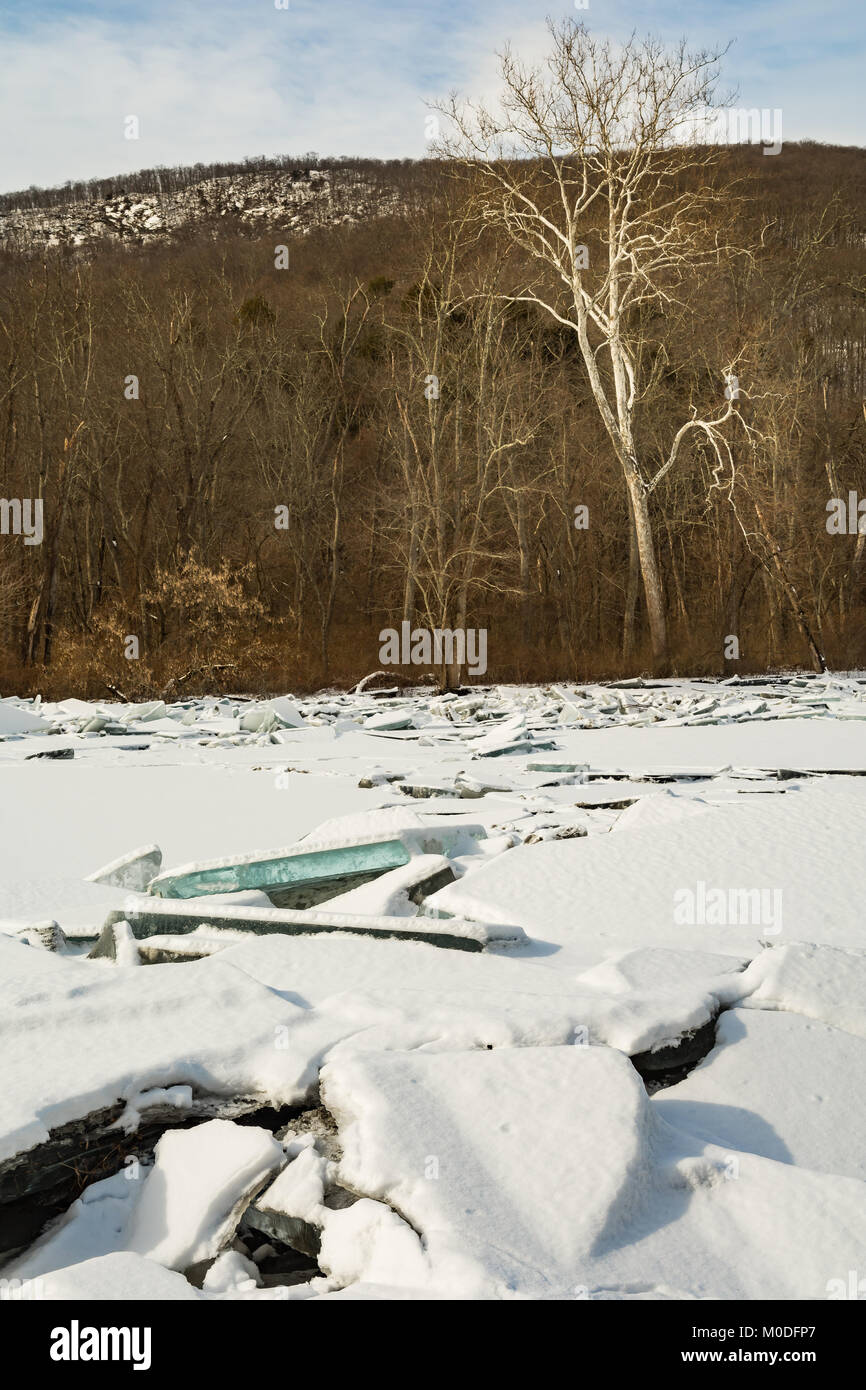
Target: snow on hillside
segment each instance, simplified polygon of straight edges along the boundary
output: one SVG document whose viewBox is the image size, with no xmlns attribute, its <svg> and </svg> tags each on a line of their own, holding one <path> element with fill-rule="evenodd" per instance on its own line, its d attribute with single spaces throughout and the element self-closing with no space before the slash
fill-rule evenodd
<svg viewBox="0 0 866 1390">
<path fill-rule="evenodd" d="M 181 232 L 203 225 L 219 225 L 232 218 L 249 231 L 271 227 L 291 233 L 304 232 L 314 226 L 356 221 L 389 211 L 396 205 L 396 191 L 376 189 L 361 179 L 335 181 L 329 170 L 311 168 L 282 173 L 242 173 L 200 180 L 179 191 L 140 193 L 118 192 L 106 198 L 95 197 L 48 207 L 22 207 L 0 212 L 0 246 L 8 250 L 30 252 L 48 247 L 91 247 L 112 242 L 127 245 L 144 245 L 166 241 Z"/>
<path fill-rule="evenodd" d="M 859 1084 L 866 1051 L 866 942 L 858 896 L 866 837 L 866 680 L 830 676 L 769 681 L 476 688 L 467 693 L 328 692 L 305 700 L 190 699 L 173 705 L 0 700 L 0 1057 L 0 1277 L 3 1297 L 296 1300 L 349 1298 L 826 1299 L 859 1263 L 866 1235 L 865 1109 Z"/>
</svg>

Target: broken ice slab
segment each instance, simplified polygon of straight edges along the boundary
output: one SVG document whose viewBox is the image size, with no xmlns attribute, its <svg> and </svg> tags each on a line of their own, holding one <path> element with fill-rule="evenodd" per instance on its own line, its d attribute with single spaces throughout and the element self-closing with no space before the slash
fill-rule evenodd
<svg viewBox="0 0 866 1390">
<path fill-rule="evenodd" d="M 531 733 L 523 735 L 505 736 L 501 740 L 492 736 L 479 741 L 473 749 L 473 758 L 506 756 L 544 751 L 555 751 L 558 746 L 554 739 Z"/>
<path fill-rule="evenodd" d="M 253 888 L 266 891 L 276 907 L 306 909 L 357 887 L 393 869 L 406 865 L 413 853 L 438 854 L 468 853 L 472 841 L 487 837 L 484 827 L 475 823 L 451 827 L 427 826 L 417 818 L 391 821 L 395 829 L 353 833 L 342 839 L 310 838 L 286 849 L 191 864 L 161 874 L 150 883 L 149 894 L 165 898 L 184 899 Z"/>
<path fill-rule="evenodd" d="M 662 1089 L 676 1085 L 715 1047 L 717 1016 L 715 1015 L 698 1027 L 687 1029 L 677 1037 L 631 1056 L 632 1064 L 641 1076 L 650 1095 Z"/>
<path fill-rule="evenodd" d="M 460 790 L 453 782 L 426 780 L 414 782 L 401 782 L 397 784 L 397 789 L 403 794 L 415 799 L 428 799 L 440 797 L 458 797 L 462 794 Z"/>
<path fill-rule="evenodd" d="M 246 732 L 259 733 L 267 733 L 283 727 L 281 721 L 274 711 L 259 707 L 255 707 L 242 713 L 239 718 L 239 729 Z"/>
<path fill-rule="evenodd" d="M 576 800 L 569 803 L 576 808 L 596 810 L 611 809 L 623 810 L 631 806 L 643 794 L 641 788 L 635 788 L 629 793 L 628 784 L 615 783 L 613 787 L 607 787 L 603 784 L 595 784 L 586 788 Z"/>
<path fill-rule="evenodd" d="M 627 772 L 620 769 L 589 769 L 586 774 L 587 781 L 625 779 L 638 783 L 692 782 L 711 779 L 731 773 L 731 766 L 668 766 L 660 765 L 656 767 L 639 767 Z"/>
<path fill-rule="evenodd" d="M 167 711 L 165 703 L 161 700 L 144 703 L 114 707 L 114 711 L 122 722 L 126 724 L 133 723 L 149 722 L 166 717 Z"/>
<path fill-rule="evenodd" d="M 584 825 L 575 824 L 568 826 L 553 826 L 541 828 L 527 836 L 523 843 L 528 844 L 587 837 L 588 831 Z"/>
<path fill-rule="evenodd" d="M 476 799 L 491 793 L 503 793 L 507 794 L 518 790 L 517 784 L 511 779 L 493 781 L 489 778 L 476 778 L 464 772 L 459 772 L 454 779 L 454 789 L 459 796 L 464 799 Z"/>
<path fill-rule="evenodd" d="M 206 900 L 180 903 L 155 899 L 109 912 L 102 933 L 93 953 L 105 954 L 99 943 L 109 943 L 116 923 L 126 921 L 136 939 L 175 933 L 188 934 L 200 927 L 222 928 L 259 935 L 272 934 L 308 935 L 324 932 L 343 932 L 356 935 L 426 942 L 431 945 L 466 951 L 480 951 L 491 945 L 508 946 L 525 943 L 527 939 L 521 928 L 454 918 L 369 916 L 353 913 L 302 911 L 280 908 L 209 906 Z"/>
<path fill-rule="evenodd" d="M 457 879 L 451 860 L 441 855 L 414 855 L 408 864 L 378 877 L 373 881 L 331 900 L 331 908 L 341 913 L 398 917 L 411 917 L 416 915 L 427 897 Z M 225 905 L 232 906 L 230 897 Z"/>
<path fill-rule="evenodd" d="M 119 965 L 133 967 L 141 963 L 136 939 L 127 921 L 122 919 L 103 929 L 96 944 L 88 954 L 88 959 L 113 959 Z"/>
<path fill-rule="evenodd" d="M 184 935 L 168 933 L 139 940 L 134 940 L 140 965 L 190 962 L 207 957 L 244 940 L 245 932 L 203 928 L 199 928 L 191 933 Z M 103 956 L 112 957 L 112 943 L 115 947 L 114 959 L 118 959 L 116 936 L 119 924 L 115 924 L 113 929 L 115 936 L 113 943 L 105 930 L 90 954 L 90 958 L 94 958 L 98 947 L 104 943 Z"/>
<path fill-rule="evenodd" d="M 162 864 L 162 852 L 158 845 L 151 844 L 134 850 L 112 861 L 86 877 L 85 881 L 130 889 L 134 891 L 144 891 L 159 872 Z"/>
<path fill-rule="evenodd" d="M 98 733 L 103 731 L 108 728 L 111 721 L 107 718 L 101 715 L 94 715 L 82 723 L 79 730 L 80 733 Z M 124 728 L 123 732 L 127 732 Z"/>
<path fill-rule="evenodd" d="M 291 899 L 302 893 L 310 906 L 408 863 L 411 854 L 401 840 L 395 838 L 371 843 L 356 843 L 306 851 L 303 847 L 234 859 L 213 861 L 163 873 L 150 882 L 150 894 L 164 898 L 183 899 L 253 888 L 269 891 L 279 906 L 289 906 Z"/>
<path fill-rule="evenodd" d="M 401 772 L 387 772 L 379 770 L 372 772 L 359 780 L 358 787 L 362 789 L 370 789 L 377 786 L 387 785 L 394 782 L 399 782 L 404 779 L 405 774 Z"/>
<path fill-rule="evenodd" d="M 8 699 L 0 700 L 0 736 L 34 733 L 48 731 L 51 727 L 49 720 L 34 712 L 30 709 L 26 709 L 21 706 L 29 702 L 24 701 L 20 703 Z"/>
<path fill-rule="evenodd" d="M 244 731 L 256 733 L 267 733 L 288 728 L 306 728 L 306 722 L 296 704 L 286 696 L 262 704 L 255 704 L 239 712 L 239 728 Z"/>
<path fill-rule="evenodd" d="M 341 1186 L 335 1177 L 342 1154 L 336 1124 L 327 1111 L 320 1107 L 304 1113 L 296 1122 L 291 1121 L 280 1136 L 290 1163 L 271 1185 L 250 1204 L 241 1221 L 239 1232 L 249 1245 L 260 1244 L 262 1240 L 275 1241 L 315 1260 L 320 1250 L 321 1236 L 329 1211 L 344 1210 L 360 1199 L 358 1195 Z"/>
</svg>

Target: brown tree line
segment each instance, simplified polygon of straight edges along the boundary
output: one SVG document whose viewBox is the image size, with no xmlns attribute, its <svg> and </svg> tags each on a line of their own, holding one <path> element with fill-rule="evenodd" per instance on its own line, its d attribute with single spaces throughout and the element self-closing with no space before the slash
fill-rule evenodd
<svg viewBox="0 0 866 1390">
<path fill-rule="evenodd" d="M 250 176 L 271 177 L 276 181 L 308 176 L 311 170 L 327 171 L 336 194 L 350 191 L 360 180 L 365 187 L 378 185 L 389 188 L 418 184 L 419 162 L 409 160 L 381 160 L 319 157 L 314 151 L 298 155 L 252 156 L 239 161 L 214 162 L 175 167 L 159 166 L 107 177 L 67 182 L 60 186 L 49 188 L 33 185 L 28 188 L 0 194 L 0 215 L 14 211 L 40 209 L 47 211 L 67 208 L 72 204 L 89 201 L 105 202 L 121 194 L 150 195 L 175 195 L 194 189 L 204 181 Z"/>
<path fill-rule="evenodd" d="M 5 692 L 152 694 L 302 688 L 353 681 L 379 666 L 379 631 L 398 626 L 487 628 L 489 679 L 581 679 L 652 670 L 730 674 L 781 666 L 866 666 L 866 537 L 827 532 L 828 499 L 866 493 L 864 259 L 866 204 L 865 152 L 804 145 L 767 159 L 750 147 L 722 153 L 720 174 L 739 183 L 716 254 L 695 258 L 671 295 L 635 305 L 622 329 L 641 378 L 633 448 L 655 483 L 645 499 L 666 638 L 662 655 L 654 642 L 635 520 L 636 490 L 598 407 L 598 393 L 576 332 L 537 302 L 550 288 L 533 257 L 483 214 L 483 189 L 445 160 L 435 189 L 425 164 L 426 210 L 312 232 L 289 243 L 289 268 L 277 268 L 279 237 L 207 232 L 174 245 L 32 258 L 8 255 L 0 263 L 0 495 L 44 500 L 44 538 L 34 546 L 10 529 L 0 536 L 1 678 Z M 588 291 L 602 283 L 601 230 L 587 213 Z M 551 168 L 541 156 L 519 175 L 538 191 L 550 186 Z M 733 414 L 724 389 L 732 365 L 742 390 Z M 678 188 L 706 187 L 702 170 L 680 170 Z M 617 384 L 589 332 L 604 390 Z M 711 423 L 685 432 L 670 467 L 671 443 L 687 420 Z M 405 669 L 403 676 L 462 676 Z"/>
</svg>

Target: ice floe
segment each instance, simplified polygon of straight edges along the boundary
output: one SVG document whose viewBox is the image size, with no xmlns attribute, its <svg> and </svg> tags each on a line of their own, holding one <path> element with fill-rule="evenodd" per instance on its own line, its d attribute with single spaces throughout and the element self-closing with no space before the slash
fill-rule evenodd
<svg viewBox="0 0 866 1390">
<path fill-rule="evenodd" d="M 861 1260 L 866 1231 L 865 1110 L 859 1100 L 866 1042 L 866 944 L 859 901 L 866 827 L 866 681 L 855 675 L 744 681 L 629 681 L 610 685 L 488 686 L 444 694 L 368 681 L 351 694 L 117 702 L 0 700 L 0 756 L 6 791 L 0 813 L 0 1260 L 4 1279 L 39 1282 L 39 1297 L 225 1300 L 450 1298 L 673 1299 L 821 1298 Z"/>
</svg>

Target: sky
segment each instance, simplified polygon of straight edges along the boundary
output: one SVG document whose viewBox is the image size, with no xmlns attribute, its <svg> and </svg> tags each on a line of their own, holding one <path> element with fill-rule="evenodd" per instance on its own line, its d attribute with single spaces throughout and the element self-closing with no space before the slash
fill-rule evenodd
<svg viewBox="0 0 866 1390">
<path fill-rule="evenodd" d="M 232 160 L 259 154 L 363 155 L 382 158 L 421 157 L 428 151 L 425 126 L 430 102 L 455 90 L 470 97 L 495 93 L 496 55 L 507 40 L 528 61 L 540 60 L 547 48 L 545 18 L 575 17 L 597 34 L 622 39 L 634 30 L 673 42 L 684 35 L 696 48 L 733 44 L 723 65 L 724 81 L 742 107 L 782 111 L 783 138 L 866 145 L 866 4 L 856 0 L 588 0 L 588 8 L 575 9 L 575 0 L 287 0 L 205 0 L 0 0 L 0 192 L 111 175 L 146 167 Z M 139 139 L 124 138 L 129 115 L 138 117 Z"/>
</svg>

